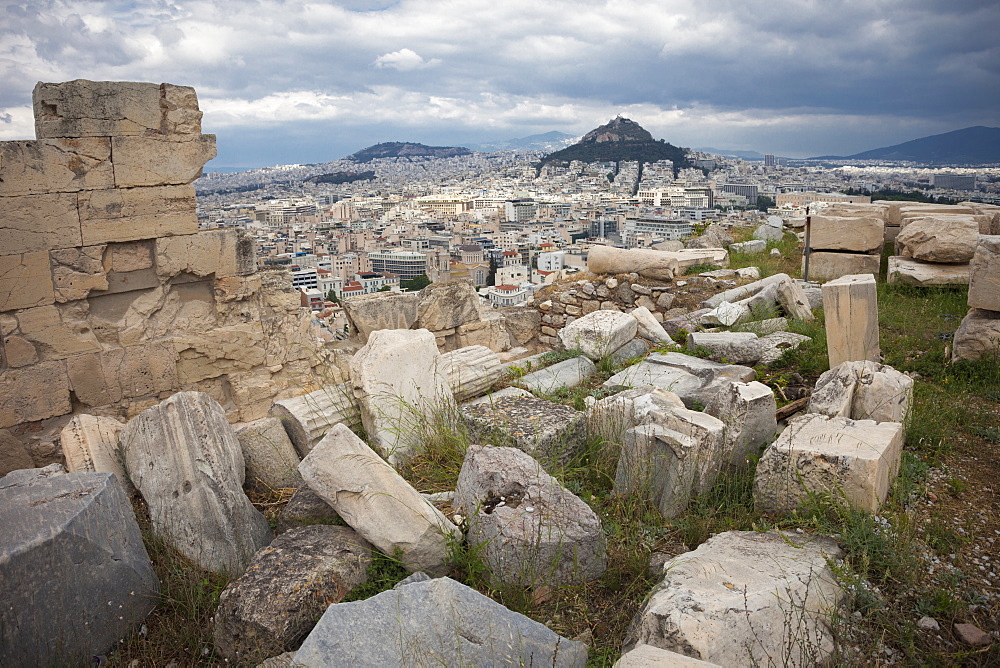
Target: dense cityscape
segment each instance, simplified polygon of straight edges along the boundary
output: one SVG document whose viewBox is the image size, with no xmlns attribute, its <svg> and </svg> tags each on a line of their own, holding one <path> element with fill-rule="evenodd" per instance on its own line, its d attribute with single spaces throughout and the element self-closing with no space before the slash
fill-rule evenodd
<svg viewBox="0 0 1000 668">
<path fill-rule="evenodd" d="M 826 202 L 868 202 L 872 192 L 913 193 L 942 201 L 1000 202 L 1000 168 L 943 168 L 906 164 L 829 164 L 794 162 L 768 155 L 762 162 L 692 151 L 691 167 L 675 170 L 671 161 L 544 163 L 541 151 L 475 153 L 451 157 L 387 157 L 361 164 L 349 159 L 314 165 L 287 165 L 235 173 L 209 172 L 196 182 L 200 227 L 241 227 L 256 238 L 259 265 L 291 268 L 293 284 L 327 331 L 339 333 L 346 322 L 338 305 L 342 298 L 384 290 L 418 289 L 427 283 L 463 277 L 476 284 L 484 303 L 497 307 L 526 304 L 536 290 L 584 267 L 587 249 L 597 244 L 636 248 L 683 241 L 712 221 L 725 227 L 758 225 L 763 217 L 776 215 L 787 221 L 805 216 L 807 205 Z M 325 183 L 322 175 L 367 175 L 375 177 L 343 183 Z"/>
</svg>

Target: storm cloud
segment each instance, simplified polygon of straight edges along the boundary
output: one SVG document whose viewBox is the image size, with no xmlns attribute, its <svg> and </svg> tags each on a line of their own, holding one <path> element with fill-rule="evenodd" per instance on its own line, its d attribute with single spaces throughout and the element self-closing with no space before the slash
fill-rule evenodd
<svg viewBox="0 0 1000 668">
<path fill-rule="evenodd" d="M 195 86 L 205 113 L 204 129 L 219 134 L 220 155 L 208 168 L 320 161 L 340 157 L 375 141 L 400 140 L 453 143 L 509 138 L 553 130 L 581 134 L 619 113 L 641 123 L 656 136 L 684 146 L 707 145 L 799 156 L 859 151 L 971 125 L 1000 125 L 1000 12 L 994 2 L 911 0 L 826 1 L 654 0 L 557 1 L 429 0 L 330 2 L 294 0 L 171 1 L 33 0 L 6 4 L 0 38 L 0 140 L 33 136 L 29 94 L 35 82 L 76 79 L 165 81 Z"/>
</svg>

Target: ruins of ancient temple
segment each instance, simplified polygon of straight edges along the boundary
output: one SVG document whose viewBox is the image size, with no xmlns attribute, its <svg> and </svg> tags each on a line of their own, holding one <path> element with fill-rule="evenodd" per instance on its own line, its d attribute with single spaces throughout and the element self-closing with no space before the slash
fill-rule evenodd
<svg viewBox="0 0 1000 668">
<path fill-rule="evenodd" d="M 299 310 L 299 299 L 284 273 L 257 270 L 253 241 L 237 229 L 199 230 L 193 182 L 216 153 L 215 136 L 201 133 L 201 113 L 193 88 L 169 84 L 77 81 L 36 85 L 33 97 L 37 140 L 0 141 L 0 429 L 83 411 L 129 417 L 179 390 L 202 390 L 224 406 L 231 421 L 264 417 L 274 401 L 319 387 L 316 371 L 324 358 L 310 332 L 309 315 Z"/>
</svg>

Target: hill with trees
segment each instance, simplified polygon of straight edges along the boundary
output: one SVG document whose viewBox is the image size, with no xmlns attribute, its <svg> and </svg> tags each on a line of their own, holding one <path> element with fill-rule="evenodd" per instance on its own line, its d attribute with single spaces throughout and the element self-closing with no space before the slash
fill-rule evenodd
<svg viewBox="0 0 1000 668">
<path fill-rule="evenodd" d="M 472 154 L 469 149 L 462 147 L 438 147 L 408 142 L 385 142 L 368 147 L 346 157 L 345 159 L 360 163 L 366 163 L 379 158 L 408 157 L 423 157 L 446 158 Z"/>
<path fill-rule="evenodd" d="M 649 132 L 632 120 L 620 116 L 589 132 L 576 144 L 550 154 L 544 158 L 542 162 L 569 162 L 575 160 L 586 162 L 619 162 L 624 161 L 655 162 L 661 160 L 672 160 L 676 173 L 678 169 L 690 166 L 687 156 L 687 150 L 673 145 L 662 140 L 655 140 Z"/>
</svg>

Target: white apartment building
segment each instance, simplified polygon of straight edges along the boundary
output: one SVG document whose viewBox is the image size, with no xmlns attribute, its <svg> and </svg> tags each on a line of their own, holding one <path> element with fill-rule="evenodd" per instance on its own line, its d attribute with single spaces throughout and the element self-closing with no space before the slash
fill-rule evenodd
<svg viewBox="0 0 1000 668">
<path fill-rule="evenodd" d="M 539 271 L 550 272 L 558 271 L 564 268 L 565 251 L 551 251 L 537 254 L 537 267 Z"/>
<path fill-rule="evenodd" d="M 488 288 L 484 288 L 483 292 L 490 303 L 495 308 L 525 305 L 529 294 L 526 288 L 514 285 L 497 285 Z"/>
<path fill-rule="evenodd" d="M 310 267 L 292 271 L 292 286 L 297 289 L 308 288 L 318 289 L 318 275 L 316 267 Z"/>
</svg>

